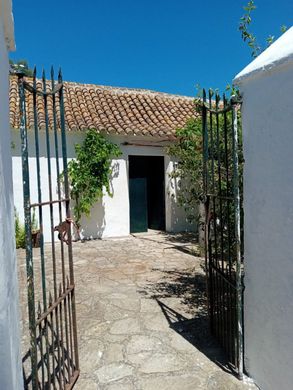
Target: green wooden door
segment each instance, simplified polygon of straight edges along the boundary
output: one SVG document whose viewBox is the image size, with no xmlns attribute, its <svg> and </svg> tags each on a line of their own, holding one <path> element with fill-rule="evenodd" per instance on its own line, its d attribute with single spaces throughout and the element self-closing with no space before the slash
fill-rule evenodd
<svg viewBox="0 0 293 390">
<path fill-rule="evenodd" d="M 147 182 L 146 178 L 129 178 L 129 187 L 130 209 L 130 233 L 147 232 L 148 228 L 147 205 Z"/>
</svg>

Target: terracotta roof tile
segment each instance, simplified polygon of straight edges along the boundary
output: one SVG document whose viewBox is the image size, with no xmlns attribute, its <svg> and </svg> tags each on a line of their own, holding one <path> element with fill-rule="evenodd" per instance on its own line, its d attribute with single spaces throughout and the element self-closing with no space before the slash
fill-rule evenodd
<svg viewBox="0 0 293 390">
<path fill-rule="evenodd" d="M 197 115 L 195 111 L 193 98 L 146 90 L 121 88 L 69 82 L 64 82 L 64 105 L 66 130 L 78 130 L 82 131 L 91 128 L 111 134 L 155 136 L 170 138 L 174 137 L 176 129 L 183 126 L 187 120 Z M 10 123 L 12 128 L 19 128 L 20 124 L 17 78 L 13 75 L 10 79 Z M 34 128 L 33 94 L 26 93 L 27 105 L 27 127 Z M 45 128 L 45 115 L 44 102 L 42 96 L 37 96 L 37 115 L 39 128 Z M 53 129 L 54 118 L 52 98 L 48 96 L 48 117 L 49 127 Z M 42 90 L 42 82 L 37 80 L 37 88 Z M 56 94 L 57 110 L 57 119 L 59 116 L 58 97 Z M 50 81 L 46 86 L 50 90 Z"/>
</svg>

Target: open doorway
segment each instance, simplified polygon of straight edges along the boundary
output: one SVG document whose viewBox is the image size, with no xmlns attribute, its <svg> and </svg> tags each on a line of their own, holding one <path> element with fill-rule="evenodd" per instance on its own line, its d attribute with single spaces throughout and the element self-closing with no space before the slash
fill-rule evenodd
<svg viewBox="0 0 293 390">
<path fill-rule="evenodd" d="M 129 156 L 129 187 L 130 209 L 130 233 L 146 232 L 148 229 L 165 230 L 165 180 L 164 157 L 156 156 Z"/>
</svg>

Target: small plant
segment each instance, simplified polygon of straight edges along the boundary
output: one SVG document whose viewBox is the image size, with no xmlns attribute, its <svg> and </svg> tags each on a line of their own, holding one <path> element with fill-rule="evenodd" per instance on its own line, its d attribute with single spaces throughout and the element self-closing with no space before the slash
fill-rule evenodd
<svg viewBox="0 0 293 390">
<path fill-rule="evenodd" d="M 10 68 L 10 73 L 14 74 L 15 73 L 22 73 L 27 77 L 33 77 L 33 71 L 29 66 L 28 61 L 24 59 L 22 59 L 15 61 L 11 59 L 9 60 Z"/>
<path fill-rule="evenodd" d="M 104 136 L 93 129 L 87 131 L 83 144 L 75 144 L 76 159 L 71 160 L 68 164 L 68 172 L 71 189 L 71 198 L 75 201 L 74 212 L 75 221 L 79 226 L 82 214 L 89 216 L 91 208 L 97 200 L 102 199 L 104 188 L 109 195 L 113 196 L 111 192 L 110 183 L 112 171 L 111 163 L 113 157 L 119 157 L 121 154 L 119 147 L 107 140 Z"/>
<path fill-rule="evenodd" d="M 16 209 L 17 208 L 14 208 L 15 222 L 15 234 L 16 248 L 25 248 L 25 227 L 20 221 L 19 215 Z"/>
<path fill-rule="evenodd" d="M 25 243 L 26 235 L 25 226 L 21 223 L 18 212 L 17 211 L 15 207 L 14 209 L 15 221 L 15 235 L 16 247 L 17 249 L 21 248 L 24 249 L 25 247 Z M 34 207 L 32 213 L 31 226 L 31 230 L 33 248 L 39 246 L 39 230 L 38 223 Z"/>
</svg>

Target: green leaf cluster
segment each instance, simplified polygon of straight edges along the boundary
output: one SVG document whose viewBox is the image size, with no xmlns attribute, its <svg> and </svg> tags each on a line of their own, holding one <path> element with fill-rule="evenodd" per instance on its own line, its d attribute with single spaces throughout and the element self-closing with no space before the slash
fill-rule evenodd
<svg viewBox="0 0 293 390">
<path fill-rule="evenodd" d="M 25 248 L 25 244 L 26 236 L 25 226 L 21 223 L 18 212 L 17 211 L 15 207 L 14 210 L 14 214 L 15 232 L 15 236 L 16 248 Z M 32 211 L 31 222 L 31 232 L 33 233 L 38 231 L 39 229 L 38 221 L 36 215 L 35 209 L 34 207 Z"/>
<path fill-rule="evenodd" d="M 20 221 L 19 215 L 15 208 L 14 210 L 14 214 L 15 230 L 15 234 L 16 248 L 25 248 L 25 227 Z"/>
<path fill-rule="evenodd" d="M 21 60 L 13 61 L 11 58 L 9 61 L 11 74 L 12 73 L 22 73 L 26 76 L 29 77 L 33 77 L 33 71 L 29 66 L 28 61 L 24 59 L 19 59 Z"/>
<path fill-rule="evenodd" d="M 74 210 L 74 216 L 77 224 L 79 224 L 82 214 L 89 216 L 92 207 L 98 200 L 102 198 L 104 189 L 105 189 L 108 195 L 112 196 L 110 183 L 112 172 L 112 158 L 121 156 L 121 152 L 118 146 L 112 143 L 94 129 L 87 130 L 83 144 L 75 144 L 76 159 L 71 160 L 68 164 L 68 172 L 71 189 L 71 198 L 75 201 Z"/>
</svg>

